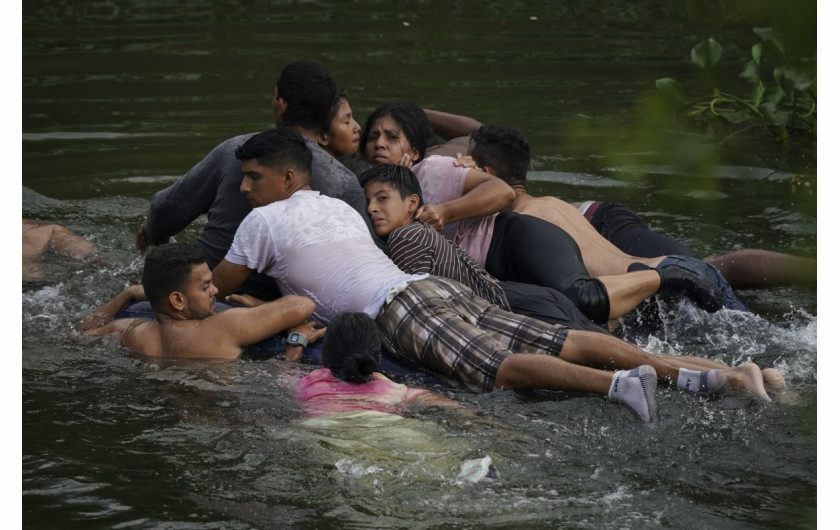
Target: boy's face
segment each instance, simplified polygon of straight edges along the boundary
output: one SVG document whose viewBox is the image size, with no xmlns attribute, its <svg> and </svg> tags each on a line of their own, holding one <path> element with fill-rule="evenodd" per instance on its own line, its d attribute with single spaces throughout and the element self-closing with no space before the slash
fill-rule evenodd
<svg viewBox="0 0 840 530">
<path fill-rule="evenodd" d="M 397 190 L 388 184 L 379 182 L 370 182 L 365 187 L 365 192 L 368 203 L 367 211 L 375 231 L 378 236 L 385 238 L 394 230 L 411 222 L 416 211 L 419 199 L 415 193 L 403 199 Z"/>
</svg>

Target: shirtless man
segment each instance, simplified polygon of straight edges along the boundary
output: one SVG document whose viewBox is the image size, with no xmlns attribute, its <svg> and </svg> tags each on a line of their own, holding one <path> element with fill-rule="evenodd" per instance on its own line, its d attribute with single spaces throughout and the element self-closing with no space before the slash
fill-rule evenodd
<svg viewBox="0 0 840 530">
<path fill-rule="evenodd" d="M 57 224 L 46 224 L 22 219 L 22 273 L 24 282 L 41 279 L 41 272 L 35 263 L 43 254 L 50 252 L 77 260 L 84 260 L 95 256 L 97 251 L 95 246 L 84 238 L 73 233 L 65 227 Z"/>
<path fill-rule="evenodd" d="M 244 347 L 258 342 L 288 328 L 303 335 L 310 343 L 324 335 L 326 328 L 316 329 L 314 322 L 302 323 L 314 312 L 315 304 L 303 296 L 287 296 L 252 307 L 233 308 L 217 313 L 215 300 L 218 291 L 212 280 L 212 275 L 201 249 L 194 244 L 172 243 L 154 248 L 146 257 L 141 285 L 131 286 L 101 307 L 77 326 L 77 331 L 91 335 L 105 335 L 113 337 L 133 352 L 149 357 L 175 359 L 231 360 L 239 357 Z M 151 302 L 155 318 L 114 318 L 129 303 L 147 298 Z M 253 297 L 234 295 L 229 299 L 239 302 L 254 303 Z M 287 357 L 300 357 L 302 346 L 292 346 L 293 350 L 287 351 Z"/>
<path fill-rule="evenodd" d="M 515 199 L 510 207 L 511 211 L 540 218 L 561 228 L 569 234 L 579 246 L 584 266 L 592 278 L 620 274 L 627 271 L 674 266 L 690 271 L 706 280 L 717 288 L 722 297 L 724 308 L 742 311 L 750 311 L 736 295 L 727 281 L 715 267 L 697 258 L 679 255 L 640 257 L 627 254 L 603 237 L 590 223 L 575 206 L 553 196 L 534 197 L 526 192 L 527 173 L 530 163 L 530 147 L 522 132 L 513 127 L 501 125 L 483 125 L 473 132 L 467 153 L 475 164 L 506 182 L 514 189 Z"/>
<path fill-rule="evenodd" d="M 704 256 L 670 237 L 650 230 L 637 214 L 625 206 L 609 202 L 587 201 L 583 203 L 571 203 L 572 206 L 586 212 L 585 218 L 597 232 L 622 251 L 632 256 L 652 258 L 668 255 L 681 255 L 700 259 L 714 266 L 734 289 L 790 285 L 816 285 L 817 273 L 817 260 L 768 250 L 747 248 L 710 256 Z M 427 153 L 454 156 L 467 152 L 471 134 L 482 126 L 481 122 L 466 116 L 424 109 L 436 133 L 448 141 L 439 145 L 435 136 L 429 137 Z M 567 211 L 564 217 L 572 215 Z"/>
</svg>

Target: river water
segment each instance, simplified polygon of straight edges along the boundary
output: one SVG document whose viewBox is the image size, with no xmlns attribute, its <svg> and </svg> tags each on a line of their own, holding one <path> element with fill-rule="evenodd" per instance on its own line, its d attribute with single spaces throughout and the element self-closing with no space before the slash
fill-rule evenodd
<svg viewBox="0 0 840 530">
<path fill-rule="evenodd" d="M 614 200 L 636 208 L 651 225 L 707 253 L 754 247 L 817 257 L 816 149 L 804 141 L 784 146 L 756 137 L 704 150 L 663 149 L 640 130 L 641 102 L 657 77 L 675 77 L 692 89 L 700 87 L 687 56 L 692 45 L 712 35 L 726 46 L 723 74 L 733 83 L 754 39 L 739 3 L 729 1 L 629 2 L 417 2 L 411 7 L 373 0 L 304 2 L 30 1 L 23 6 L 23 217 L 63 224 L 97 244 L 102 259 L 82 265 L 51 257 L 43 261 L 44 281 L 24 286 L 22 297 L 22 509 L 25 528 L 651 528 L 808 528 L 817 525 L 817 293 L 814 287 L 783 287 L 739 292 L 756 316 L 723 312 L 686 321 L 675 316 L 664 330 L 639 345 L 653 353 L 699 353 L 733 365 L 748 360 L 781 369 L 792 389 L 784 400 L 770 404 L 737 394 L 707 401 L 661 388 L 659 420 L 641 425 L 628 409 L 594 396 L 556 392 L 471 394 L 458 388 L 436 388 L 478 415 L 470 421 L 443 412 L 413 417 L 396 426 L 318 426 L 302 424 L 286 385 L 308 368 L 276 359 L 166 367 L 135 358 L 114 343 L 75 335 L 74 324 L 127 285 L 138 282 L 143 259 L 133 250 L 133 236 L 155 191 L 170 184 L 224 138 L 271 127 L 270 95 L 282 66 L 303 58 L 324 64 L 347 89 L 359 122 L 378 104 L 395 98 L 522 128 L 531 141 L 534 158 L 531 192 L 570 200 Z M 491 455 L 500 476 L 491 483 L 463 484 L 454 479 L 461 461 Z M 200 220 L 176 239 L 188 240 L 200 233 Z"/>
</svg>

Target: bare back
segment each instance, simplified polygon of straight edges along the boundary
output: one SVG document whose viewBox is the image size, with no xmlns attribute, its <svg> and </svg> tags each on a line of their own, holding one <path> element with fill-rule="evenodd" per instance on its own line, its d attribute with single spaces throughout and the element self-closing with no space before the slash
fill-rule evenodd
<svg viewBox="0 0 840 530">
<path fill-rule="evenodd" d="M 601 235 L 573 205 L 555 197 L 534 197 L 518 191 L 512 207 L 512 211 L 540 218 L 563 229 L 573 238 L 580 248 L 585 267 L 592 278 L 626 273 L 629 265 L 634 262 L 642 262 L 654 267 L 663 258 L 641 258 L 630 256 L 616 247 Z"/>
</svg>

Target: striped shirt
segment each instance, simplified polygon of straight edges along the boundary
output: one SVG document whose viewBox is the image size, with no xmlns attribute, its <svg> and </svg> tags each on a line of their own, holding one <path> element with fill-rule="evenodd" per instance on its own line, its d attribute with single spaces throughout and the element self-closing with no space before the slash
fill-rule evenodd
<svg viewBox="0 0 840 530">
<path fill-rule="evenodd" d="M 394 263 L 404 272 L 410 274 L 427 274 L 449 278 L 469 287 L 476 295 L 506 310 L 510 310 L 510 306 L 503 290 L 496 280 L 471 257 L 467 253 L 422 221 L 416 221 L 391 231 L 388 239 L 386 252 Z"/>
</svg>

